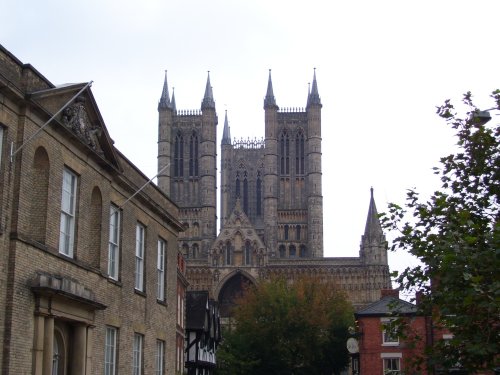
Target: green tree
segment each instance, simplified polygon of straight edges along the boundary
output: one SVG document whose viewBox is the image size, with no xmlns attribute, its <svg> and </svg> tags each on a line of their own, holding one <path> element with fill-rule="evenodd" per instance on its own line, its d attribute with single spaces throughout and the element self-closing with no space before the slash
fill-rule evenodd
<svg viewBox="0 0 500 375">
<path fill-rule="evenodd" d="M 336 374 L 348 365 L 349 358 L 346 347 L 349 326 L 353 325 L 353 310 L 344 293 L 315 279 L 304 278 L 289 284 L 285 279 L 277 278 L 268 281 L 264 281 L 254 288 L 249 288 L 237 302 L 234 312 L 235 327 L 229 332 L 225 333 L 223 341 L 218 351 L 218 360 L 219 366 L 217 374 L 243 375 L 248 374 L 256 375 L 281 374 L 285 375 Z"/>
<path fill-rule="evenodd" d="M 457 139 L 457 152 L 440 159 L 440 166 L 433 170 L 440 177 L 441 187 L 424 202 L 414 189 L 408 190 L 405 208 L 390 203 L 388 212 L 382 215 L 382 226 L 397 232 L 391 250 L 405 250 L 417 257 L 422 265 L 406 269 L 396 278 L 403 289 L 421 292 L 419 312 L 433 318 L 434 330 L 447 329 L 453 334 L 452 340 L 437 340 L 427 351 L 427 359 L 431 365 L 448 369 L 459 366 L 468 372 L 498 366 L 500 334 L 500 160 L 500 126 L 494 121 L 485 121 L 484 114 L 473 103 L 471 93 L 466 93 L 463 100 L 466 107 L 465 116 L 459 116 L 449 100 L 437 109 L 437 113 L 454 129 Z M 494 101 L 494 111 L 500 109 L 500 91 L 496 90 L 491 96 Z"/>
</svg>

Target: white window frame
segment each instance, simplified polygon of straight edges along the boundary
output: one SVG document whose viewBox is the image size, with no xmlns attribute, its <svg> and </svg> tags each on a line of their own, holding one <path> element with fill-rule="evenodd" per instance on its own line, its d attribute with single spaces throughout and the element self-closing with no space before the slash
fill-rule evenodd
<svg viewBox="0 0 500 375">
<path fill-rule="evenodd" d="M 400 375 L 401 373 L 401 358 L 399 357 L 384 357 L 382 358 L 383 362 L 383 370 L 384 375 Z M 392 365 L 395 365 L 396 369 L 392 368 L 395 367 Z"/>
<path fill-rule="evenodd" d="M 134 333 L 133 350 L 133 375 L 142 375 L 143 373 L 143 335 L 138 333 Z"/>
<path fill-rule="evenodd" d="M 135 262 L 135 289 L 139 291 L 144 291 L 144 250 L 145 246 L 144 242 L 145 238 L 145 227 L 141 224 L 137 222 L 136 229 L 136 239 Z"/>
<path fill-rule="evenodd" d="M 61 208 L 60 229 L 59 252 L 60 253 L 72 258 L 74 254 L 75 226 L 76 218 L 77 185 L 78 177 L 67 168 L 63 168 L 63 176 L 61 198 Z"/>
<path fill-rule="evenodd" d="M 157 339 L 156 342 L 156 346 L 155 367 L 155 375 L 164 375 L 164 370 L 165 348 L 165 342 L 162 340 Z"/>
<path fill-rule="evenodd" d="M 160 302 L 165 300 L 165 268 L 166 246 L 166 242 L 162 238 L 158 239 L 157 258 L 157 298 Z"/>
<path fill-rule="evenodd" d="M 110 279 L 118 280 L 119 278 L 120 246 L 120 229 L 121 213 L 116 205 L 111 205 L 110 208 L 109 233 L 108 254 L 108 275 Z"/>
<path fill-rule="evenodd" d="M 382 345 L 385 346 L 398 346 L 399 344 L 399 338 L 395 332 L 391 332 L 387 330 L 386 325 L 391 325 L 394 321 L 394 319 L 388 318 L 383 318 L 381 319 L 382 329 Z"/>
<path fill-rule="evenodd" d="M 104 375 L 116 375 L 117 361 L 117 333 L 118 331 L 116 327 L 106 326 L 105 341 L 104 366 Z"/>
</svg>

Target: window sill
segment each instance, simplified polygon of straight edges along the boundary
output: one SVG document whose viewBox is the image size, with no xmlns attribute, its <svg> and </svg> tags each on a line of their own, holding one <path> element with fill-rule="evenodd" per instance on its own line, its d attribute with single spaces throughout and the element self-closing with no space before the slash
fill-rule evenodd
<svg viewBox="0 0 500 375">
<path fill-rule="evenodd" d="M 383 345 L 381 346 L 392 347 L 396 347 L 400 345 L 400 343 L 398 342 L 386 342 L 381 344 Z"/>
<path fill-rule="evenodd" d="M 117 286 L 121 287 L 123 286 L 121 282 L 118 280 L 112 278 L 108 276 L 107 275 L 107 280 L 108 282 Z"/>
<path fill-rule="evenodd" d="M 135 295 L 136 294 L 137 294 L 143 297 L 147 297 L 147 296 L 145 292 L 134 288 Z"/>
<path fill-rule="evenodd" d="M 164 306 L 167 306 L 167 302 L 165 300 L 161 300 L 157 299 L 157 303 Z"/>
</svg>

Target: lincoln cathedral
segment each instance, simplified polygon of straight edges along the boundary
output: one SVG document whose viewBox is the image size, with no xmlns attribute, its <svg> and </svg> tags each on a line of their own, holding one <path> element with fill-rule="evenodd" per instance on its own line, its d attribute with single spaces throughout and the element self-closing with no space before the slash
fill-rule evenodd
<svg viewBox="0 0 500 375">
<path fill-rule="evenodd" d="M 200 110 L 177 110 L 174 93 L 170 96 L 166 75 L 158 107 L 159 117 L 158 160 L 158 185 L 179 207 L 179 219 L 184 228 L 178 242 L 180 250 L 187 260 L 186 276 L 191 290 L 208 290 L 211 297 L 219 302 L 222 316 L 227 318 L 233 300 L 245 284 L 256 284 L 262 279 L 275 275 L 282 275 L 290 279 L 306 275 L 318 277 L 345 290 L 356 308 L 379 299 L 381 289 L 390 288 L 386 241 L 379 222 L 372 189 L 365 230 L 361 237 L 359 257 L 323 257 L 323 225 L 321 103 L 315 71 L 304 109 L 279 107 L 273 92 L 272 76 L 270 71 L 263 106 L 265 117 L 265 133 L 262 140 L 232 140 L 226 111 L 224 120 L 220 148 L 220 186 L 217 190 L 217 135 L 219 126 L 212 86 L 208 75 Z M 220 208 L 220 230 L 217 234 L 217 202 Z"/>
</svg>

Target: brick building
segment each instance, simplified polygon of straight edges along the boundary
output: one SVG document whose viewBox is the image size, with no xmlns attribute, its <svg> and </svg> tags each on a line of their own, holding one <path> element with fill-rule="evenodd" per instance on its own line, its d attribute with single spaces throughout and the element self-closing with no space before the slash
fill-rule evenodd
<svg viewBox="0 0 500 375">
<path fill-rule="evenodd" d="M 178 207 L 114 147 L 88 83 L 55 86 L 33 67 L 20 61 L 0 45 L 0 307 L 0 374 L 149 374 L 153 373 L 172 374 L 183 367 L 183 307 L 177 304 L 184 299 L 185 280 L 182 259 L 178 262 L 177 237 L 182 228 L 178 218 Z"/>
<path fill-rule="evenodd" d="M 426 317 L 416 315 L 416 306 L 399 298 L 399 290 L 382 290 L 381 299 L 356 312 L 355 316 L 358 324 L 357 344 L 358 352 L 354 354 L 354 374 L 396 374 L 411 373 L 407 371 L 411 360 L 415 360 L 417 356 L 423 356 L 426 343 L 427 331 Z M 408 328 L 405 339 L 401 338 L 391 327 L 391 322 L 396 319 L 403 319 L 408 321 Z M 423 375 L 428 373 L 424 363 L 424 368 L 419 373 Z"/>
</svg>

